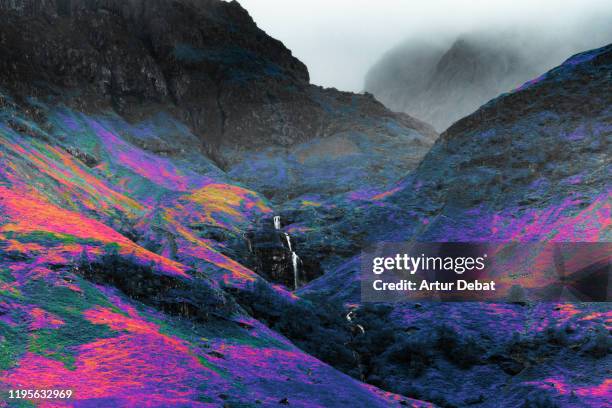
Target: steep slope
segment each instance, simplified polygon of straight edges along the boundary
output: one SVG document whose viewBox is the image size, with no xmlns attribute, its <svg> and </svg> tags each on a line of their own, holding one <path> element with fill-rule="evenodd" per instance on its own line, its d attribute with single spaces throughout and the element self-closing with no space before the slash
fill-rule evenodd
<svg viewBox="0 0 612 408">
<path fill-rule="evenodd" d="M 176 170 L 157 159 L 149 160 L 150 153 L 185 162 L 190 170 L 218 178 L 235 180 L 278 204 L 291 200 L 310 200 L 313 196 L 328 199 L 356 190 L 378 189 L 401 178 L 416 166 L 438 136 L 431 127 L 404 114 L 391 113 L 370 96 L 346 93 L 309 85 L 307 70 L 281 43 L 267 36 L 236 2 L 205 1 L 201 2 L 136 1 L 132 2 L 53 1 L 43 2 L 23 1 L 0 3 L 0 53 L 5 56 L 0 63 L 0 82 L 16 106 L 21 107 L 31 120 L 43 128 L 59 123 L 65 133 L 63 147 L 94 167 L 101 158 L 78 134 L 83 131 L 79 116 L 84 112 L 107 116 L 94 132 L 101 132 L 109 155 L 121 159 L 132 172 L 148 173 L 167 189 L 188 192 L 204 186 L 198 175 L 175 176 Z M 141 190 L 150 204 L 146 219 L 137 222 L 141 235 L 151 235 L 149 220 L 163 217 L 157 195 L 135 178 L 128 187 Z M 221 233 L 225 253 L 248 264 L 243 225 L 229 234 Z M 154 234 L 163 241 L 164 250 L 172 252 L 176 231 L 157 230 Z M 115 133 L 145 152 L 130 159 L 129 147 L 115 146 Z M 305 253 L 302 259 L 315 276 L 321 272 L 315 253 Z M 219 236 L 216 225 L 200 232 L 202 236 Z M 163 201 L 162 206 L 182 205 L 179 198 L 174 203 Z M 198 246 L 198 241 L 191 237 L 184 240 Z M 76 118 L 75 125 L 61 123 Z M 8 122 L 19 130 L 20 123 Z M 85 133 L 92 126 L 85 123 Z"/>
<path fill-rule="evenodd" d="M 312 191 L 317 180 L 325 171 L 308 164 L 314 161 L 327 161 L 332 168 L 350 167 L 343 178 L 349 189 L 366 176 L 369 183 L 392 182 L 416 166 L 437 135 L 430 127 L 403 114 L 392 114 L 370 96 L 345 93 L 309 85 L 307 68 L 278 41 L 271 38 L 258 28 L 248 14 L 237 2 L 207 1 L 198 2 L 138 1 L 57 1 L 51 0 L 42 9 L 32 6 L 38 2 L 10 2 L 0 6 L 0 19 L 2 23 L 0 78 L 3 85 L 18 95 L 50 95 L 78 110 L 111 107 L 129 120 L 140 120 L 161 109 L 170 112 L 198 136 L 199 143 L 183 145 L 183 149 L 203 149 L 216 164 L 236 177 L 243 178 L 253 187 L 281 199 L 294 195 L 293 191 Z M 369 155 L 378 145 L 396 166 L 382 166 Z M 170 138 L 148 146 L 173 154 L 179 145 Z M 397 152 L 398 144 L 410 144 L 413 156 L 408 158 Z M 248 177 L 248 170 L 263 173 L 266 177 Z"/>
<path fill-rule="evenodd" d="M 574 56 L 561 65 L 511 92 L 492 100 L 475 113 L 459 121 L 443 134 L 413 173 L 395 185 L 379 191 L 348 194 L 344 201 L 336 203 L 336 212 L 346 214 L 359 211 L 357 216 L 338 219 L 331 227 L 341 236 L 361 236 L 364 242 L 376 240 L 409 240 L 415 238 L 427 241 L 547 240 L 568 241 L 609 241 L 608 203 L 610 186 L 610 45 Z"/>
<path fill-rule="evenodd" d="M 602 48 L 575 55 L 563 64 L 513 91 L 492 100 L 475 113 L 459 121 L 443 134 L 416 171 L 388 192 L 343 203 L 343 218 L 332 226 L 335 234 L 344 239 L 351 234 L 366 242 L 406 241 L 441 242 L 500 242 L 517 241 L 612 242 L 611 213 L 611 175 L 612 97 L 612 44 Z M 610 381 L 605 371 L 610 362 L 610 304 L 560 304 L 518 305 L 435 303 L 395 305 L 380 311 L 377 321 L 367 317 L 368 306 L 359 306 L 359 259 L 358 255 L 300 290 L 300 296 L 315 296 L 344 302 L 355 311 L 355 322 L 365 327 L 362 352 L 369 353 L 384 340 L 386 356 L 364 362 L 369 369 L 364 378 L 385 388 L 445 405 L 511 406 L 549 403 L 562 406 L 605 405 L 610 393 Z M 397 363 L 398 356 L 410 352 L 415 354 L 411 360 Z M 453 390 L 440 396 L 439 389 Z M 445 345 L 440 350 L 430 344 Z M 389 331 L 381 335 L 382 326 Z M 504 391 L 495 391 L 503 384 Z M 453 355 L 466 358 L 455 360 Z"/>
<path fill-rule="evenodd" d="M 263 197 L 232 182 L 202 155 L 187 160 L 166 157 L 145 151 L 127 140 L 153 139 L 172 130 L 178 138 L 195 138 L 186 128 L 166 118 L 159 123 L 145 122 L 129 124 L 112 112 L 96 116 L 41 104 L 20 106 L 4 93 L 0 130 L 0 324 L 1 343 L 0 376 L 2 399 L 7 399 L 7 389 L 71 389 L 74 395 L 64 406 L 76 403 L 103 406 L 134 406 L 145 400 L 152 406 L 217 406 L 223 404 L 275 404 L 285 399 L 295 406 L 385 406 L 411 401 L 361 384 L 297 349 L 290 342 L 250 317 L 221 287 L 246 288 L 249 282 L 261 280 L 255 273 L 223 254 L 224 244 L 201 236 L 204 227 L 217 228 L 238 235 L 251 221 L 272 211 Z M 28 118 L 33 108 L 47 119 L 43 124 Z M 281 288 L 273 289 L 276 297 L 297 300 Z"/>
<path fill-rule="evenodd" d="M 343 190 L 397 180 L 416 165 L 437 136 L 430 127 L 405 115 L 391 113 L 372 98 L 309 86 L 307 70 L 282 44 L 263 33 L 235 1 L 0 1 L 0 400 L 7 400 L 9 389 L 73 389 L 71 401 L 34 401 L 39 406 L 136 406 L 144 401 L 151 406 L 240 406 L 284 404 L 295 406 L 350 406 L 429 405 L 361 383 L 300 350 L 286 338 L 254 319 L 248 298 L 264 288 L 271 301 L 292 309 L 311 311 L 314 307 L 288 291 L 294 287 L 268 283 L 261 278 L 248 234 L 271 224 L 277 202 L 314 191 L 333 197 L 338 185 L 320 180 L 332 168 L 346 166 Z M 275 179 L 269 172 L 291 175 L 291 182 Z M 340 315 L 321 327 L 331 332 Z M 288 249 L 281 245 L 274 249 L 283 253 L 285 269 Z M 283 235 L 273 230 L 277 242 Z"/>
<path fill-rule="evenodd" d="M 431 124 L 441 132 L 457 120 L 472 113 L 489 100 L 516 87 L 539 74 L 552 68 L 574 53 L 606 44 L 611 38 L 609 13 L 591 18 L 586 22 L 568 23 L 556 30 L 527 27 L 519 27 L 511 29 L 500 27 L 466 33 L 446 39 L 439 39 L 437 43 L 428 43 L 421 40 L 407 41 L 391 50 L 372 67 L 367 75 L 364 88 L 392 110 L 408 113 Z M 547 35 L 547 31 L 555 32 L 555 36 Z M 436 38 L 445 38 L 439 34 Z"/>
</svg>

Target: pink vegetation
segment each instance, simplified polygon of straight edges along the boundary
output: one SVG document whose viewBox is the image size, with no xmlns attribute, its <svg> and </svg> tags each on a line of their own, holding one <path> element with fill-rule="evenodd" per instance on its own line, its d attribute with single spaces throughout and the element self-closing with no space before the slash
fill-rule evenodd
<svg viewBox="0 0 612 408">
<path fill-rule="evenodd" d="M 183 266 L 151 252 L 137 245 L 111 228 L 98 221 L 88 218 L 78 213 L 62 209 L 41 199 L 18 194 L 7 188 L 0 186 L 0 207 L 5 215 L 9 218 L 10 222 L 0 227 L 0 233 L 11 232 L 21 234 L 33 233 L 42 231 L 87 240 L 94 240 L 104 244 L 116 243 L 120 246 L 122 254 L 128 255 L 132 254 L 144 262 L 155 262 L 166 273 L 188 277 Z"/>
<path fill-rule="evenodd" d="M 580 200 L 568 198 L 558 206 L 552 206 L 544 210 L 530 210 L 518 219 L 502 214 L 494 216 L 492 220 L 491 231 L 495 236 L 502 237 L 506 240 L 523 242 L 532 241 L 540 241 L 544 238 L 557 242 L 598 242 L 603 240 L 603 234 L 610 230 L 612 226 L 612 215 L 611 192 L 603 194 L 586 208 L 571 217 L 565 213 L 572 210 L 582 202 Z"/>
<path fill-rule="evenodd" d="M 65 324 L 60 318 L 40 308 L 34 308 L 30 311 L 30 315 L 33 321 L 30 324 L 30 330 L 33 330 L 49 328 L 56 328 L 61 326 Z"/>
<path fill-rule="evenodd" d="M 56 194 L 65 197 L 78 197 L 77 202 L 86 208 L 95 211 L 107 211 L 113 208 L 127 213 L 143 211 L 144 207 L 139 203 L 109 187 L 105 182 L 94 176 L 81 164 L 66 152 L 46 144 L 42 144 L 35 146 L 22 141 L 23 146 L 13 143 L 6 139 L 0 138 L 0 146 L 4 147 L 16 157 L 22 160 L 26 160 L 41 173 L 58 182 Z M 23 185 L 21 170 L 16 164 L 18 159 L 3 163 L 8 167 L 5 171 L 8 178 L 14 180 L 15 185 Z M 54 186 L 51 182 L 48 186 Z"/>
<path fill-rule="evenodd" d="M 192 172 L 182 170 L 172 163 L 170 159 L 162 158 L 144 151 L 124 141 L 95 121 L 91 120 L 88 122 L 102 141 L 112 157 L 116 158 L 120 164 L 146 179 L 147 179 L 158 185 L 173 191 L 186 191 L 200 187 L 206 183 L 207 179 Z"/>
<path fill-rule="evenodd" d="M 577 385 L 571 384 L 562 376 L 548 378 L 540 381 L 535 381 L 525 382 L 524 384 L 534 386 L 541 389 L 550 390 L 562 395 L 568 396 L 574 394 L 581 397 L 582 403 L 593 407 L 597 406 L 599 407 L 610 406 L 609 403 L 612 397 L 612 379 L 605 379 L 602 383 L 593 386 Z"/>
<path fill-rule="evenodd" d="M 64 389 L 68 387 L 74 391 L 72 402 L 99 399 L 100 404 L 106 406 L 209 406 L 195 401 L 197 394 L 197 384 L 219 381 L 219 374 L 203 366 L 186 342 L 160 333 L 158 326 L 142 319 L 134 312 L 132 316 L 126 316 L 104 308 L 96 308 L 85 312 L 85 317 L 94 324 L 103 324 L 118 332 L 116 337 L 101 339 L 76 347 L 75 370 L 67 369 L 63 363 L 31 353 L 25 353 L 18 366 L 3 374 L 0 380 L 12 388 L 25 389 Z M 57 402 L 43 402 L 40 406 L 63 406 Z"/>
</svg>

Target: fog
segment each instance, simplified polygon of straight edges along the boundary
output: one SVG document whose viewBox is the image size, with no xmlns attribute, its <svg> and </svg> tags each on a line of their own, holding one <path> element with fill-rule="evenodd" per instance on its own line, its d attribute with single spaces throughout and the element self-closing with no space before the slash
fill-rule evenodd
<svg viewBox="0 0 612 408">
<path fill-rule="evenodd" d="M 544 27 L 516 24 L 482 28 L 445 38 L 441 37 L 431 39 L 415 36 L 405 41 L 388 52 L 370 69 L 366 77 L 365 89 L 373 94 L 390 109 L 403 112 L 432 124 L 438 131 L 442 131 L 456 121 L 468 115 L 490 100 L 521 85 L 560 64 L 571 55 L 612 42 L 612 17 L 602 14 L 588 18 L 578 18 L 555 27 L 550 22 Z"/>
<path fill-rule="evenodd" d="M 598 39 L 582 38 L 592 36 L 591 31 L 582 23 L 596 17 L 612 15 L 612 2 L 608 0 L 374 0 L 240 0 L 259 26 L 272 36 L 282 41 L 300 59 L 308 66 L 313 83 L 344 90 L 363 91 L 365 77 L 368 71 L 387 51 L 407 41 L 447 42 L 463 33 L 508 27 L 518 27 L 522 31 L 530 31 L 530 35 L 562 39 L 580 36 L 586 44 L 597 42 Z"/>
</svg>

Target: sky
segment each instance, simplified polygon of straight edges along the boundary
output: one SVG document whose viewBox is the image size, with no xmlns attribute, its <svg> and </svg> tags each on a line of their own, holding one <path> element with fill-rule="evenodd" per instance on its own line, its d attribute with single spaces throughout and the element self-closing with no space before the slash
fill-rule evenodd
<svg viewBox="0 0 612 408">
<path fill-rule="evenodd" d="M 302 61 L 308 66 L 312 83 L 348 91 L 361 92 L 367 70 L 388 50 L 407 39 L 418 37 L 434 40 L 443 37 L 499 25 L 526 24 L 547 31 L 550 36 L 577 20 L 586 19 L 593 15 L 612 12 L 612 1 L 608 0 L 342 0 L 238 0 L 248 11 L 260 28 L 281 41 Z"/>
</svg>

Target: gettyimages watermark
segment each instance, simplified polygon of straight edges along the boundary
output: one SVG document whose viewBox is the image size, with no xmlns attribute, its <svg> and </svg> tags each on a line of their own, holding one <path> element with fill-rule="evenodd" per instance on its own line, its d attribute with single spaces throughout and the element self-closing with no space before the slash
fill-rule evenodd
<svg viewBox="0 0 612 408">
<path fill-rule="evenodd" d="M 395 302 L 425 300 L 451 301 L 532 302 L 545 301 L 600 302 L 612 301 L 611 268 L 612 243 L 379 243 L 363 250 L 361 258 L 361 293 L 363 302 Z"/>
</svg>

